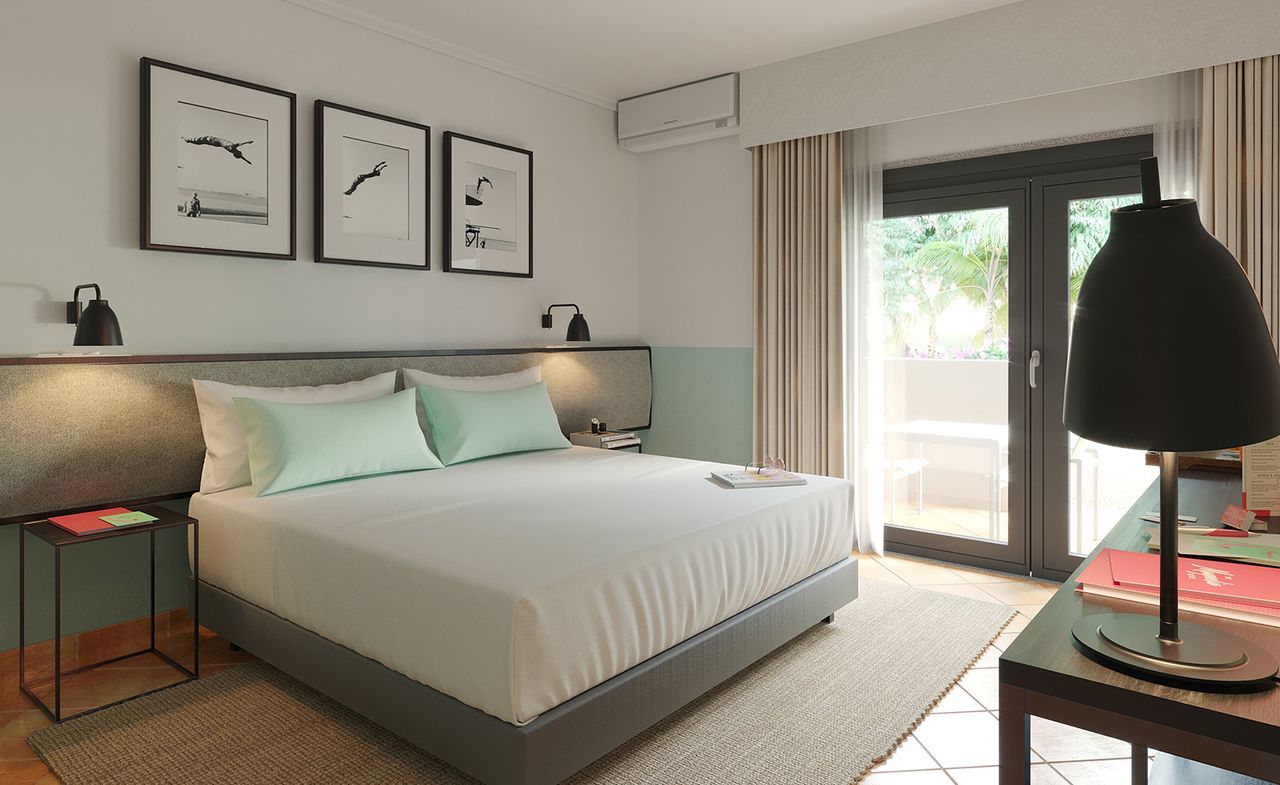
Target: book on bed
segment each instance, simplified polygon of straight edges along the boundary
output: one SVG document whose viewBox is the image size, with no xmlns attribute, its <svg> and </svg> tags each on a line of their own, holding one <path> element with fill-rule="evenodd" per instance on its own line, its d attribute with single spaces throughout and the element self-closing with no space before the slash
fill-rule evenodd
<svg viewBox="0 0 1280 785">
<path fill-rule="evenodd" d="M 772 487 L 806 485 L 808 481 L 803 477 L 793 473 L 780 470 L 774 470 L 763 472 L 752 470 L 719 470 L 711 472 L 711 477 L 726 487 L 735 489 L 757 487 Z"/>
</svg>

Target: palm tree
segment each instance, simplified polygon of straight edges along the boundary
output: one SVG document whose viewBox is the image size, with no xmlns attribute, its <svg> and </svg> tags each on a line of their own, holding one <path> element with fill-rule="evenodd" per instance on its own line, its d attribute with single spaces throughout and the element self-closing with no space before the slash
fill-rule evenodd
<svg viewBox="0 0 1280 785">
<path fill-rule="evenodd" d="M 1006 209 L 1001 209 L 942 214 L 933 217 L 939 224 L 936 236 L 956 238 L 949 240 L 934 240 L 923 246 L 913 257 L 913 265 L 928 271 L 943 282 L 944 292 L 952 292 L 963 297 L 984 311 L 983 348 L 995 348 L 997 325 L 1007 329 L 1009 268 L 1008 263 L 1008 219 Z"/>
<path fill-rule="evenodd" d="M 1068 248 L 1069 302 L 1073 304 L 1077 301 L 1081 285 L 1089 266 L 1109 236 L 1111 212 L 1118 207 L 1135 203 L 1141 197 L 1137 195 L 1080 199 L 1070 202 L 1068 209 Z"/>
</svg>

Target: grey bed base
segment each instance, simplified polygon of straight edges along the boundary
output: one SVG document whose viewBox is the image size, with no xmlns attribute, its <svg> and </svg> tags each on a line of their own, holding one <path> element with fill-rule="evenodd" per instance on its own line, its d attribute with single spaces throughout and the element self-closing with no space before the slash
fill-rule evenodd
<svg viewBox="0 0 1280 785">
<path fill-rule="evenodd" d="M 834 613 L 857 597 L 857 561 L 851 558 L 827 568 L 520 726 L 501 721 L 201 580 L 198 587 L 202 624 L 267 662 L 487 785 L 552 785 L 563 780 Z"/>
</svg>

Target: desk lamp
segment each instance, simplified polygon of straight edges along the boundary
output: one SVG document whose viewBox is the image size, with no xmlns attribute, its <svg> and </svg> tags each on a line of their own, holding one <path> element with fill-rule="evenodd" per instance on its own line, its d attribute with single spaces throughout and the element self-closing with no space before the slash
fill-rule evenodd
<svg viewBox="0 0 1280 785">
<path fill-rule="evenodd" d="M 1178 453 L 1221 449 L 1256 443 L 1280 435 L 1280 365 L 1255 293 L 1237 261 L 1201 224 L 1194 199 L 1161 200 L 1157 160 L 1141 160 L 1142 203 L 1112 211 L 1110 236 L 1090 266 L 1081 287 L 1073 324 L 1064 407 L 1064 424 L 1079 437 L 1106 444 L 1160 452 L 1160 521 L 1159 614 L 1104 613 L 1082 617 L 1071 629 L 1078 649 L 1093 660 L 1142 679 L 1203 691 L 1242 692 L 1272 688 L 1278 665 L 1273 656 L 1252 644 L 1212 628 L 1178 619 Z"/>
</svg>

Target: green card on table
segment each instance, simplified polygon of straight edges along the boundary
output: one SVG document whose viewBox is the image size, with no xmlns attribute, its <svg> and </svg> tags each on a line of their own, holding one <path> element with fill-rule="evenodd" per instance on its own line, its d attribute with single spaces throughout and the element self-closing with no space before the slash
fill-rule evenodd
<svg viewBox="0 0 1280 785">
<path fill-rule="evenodd" d="M 131 511 L 133 512 L 122 513 L 111 515 L 101 516 L 102 520 L 114 526 L 120 527 L 145 523 L 158 520 L 156 517 L 140 511 Z"/>
</svg>

